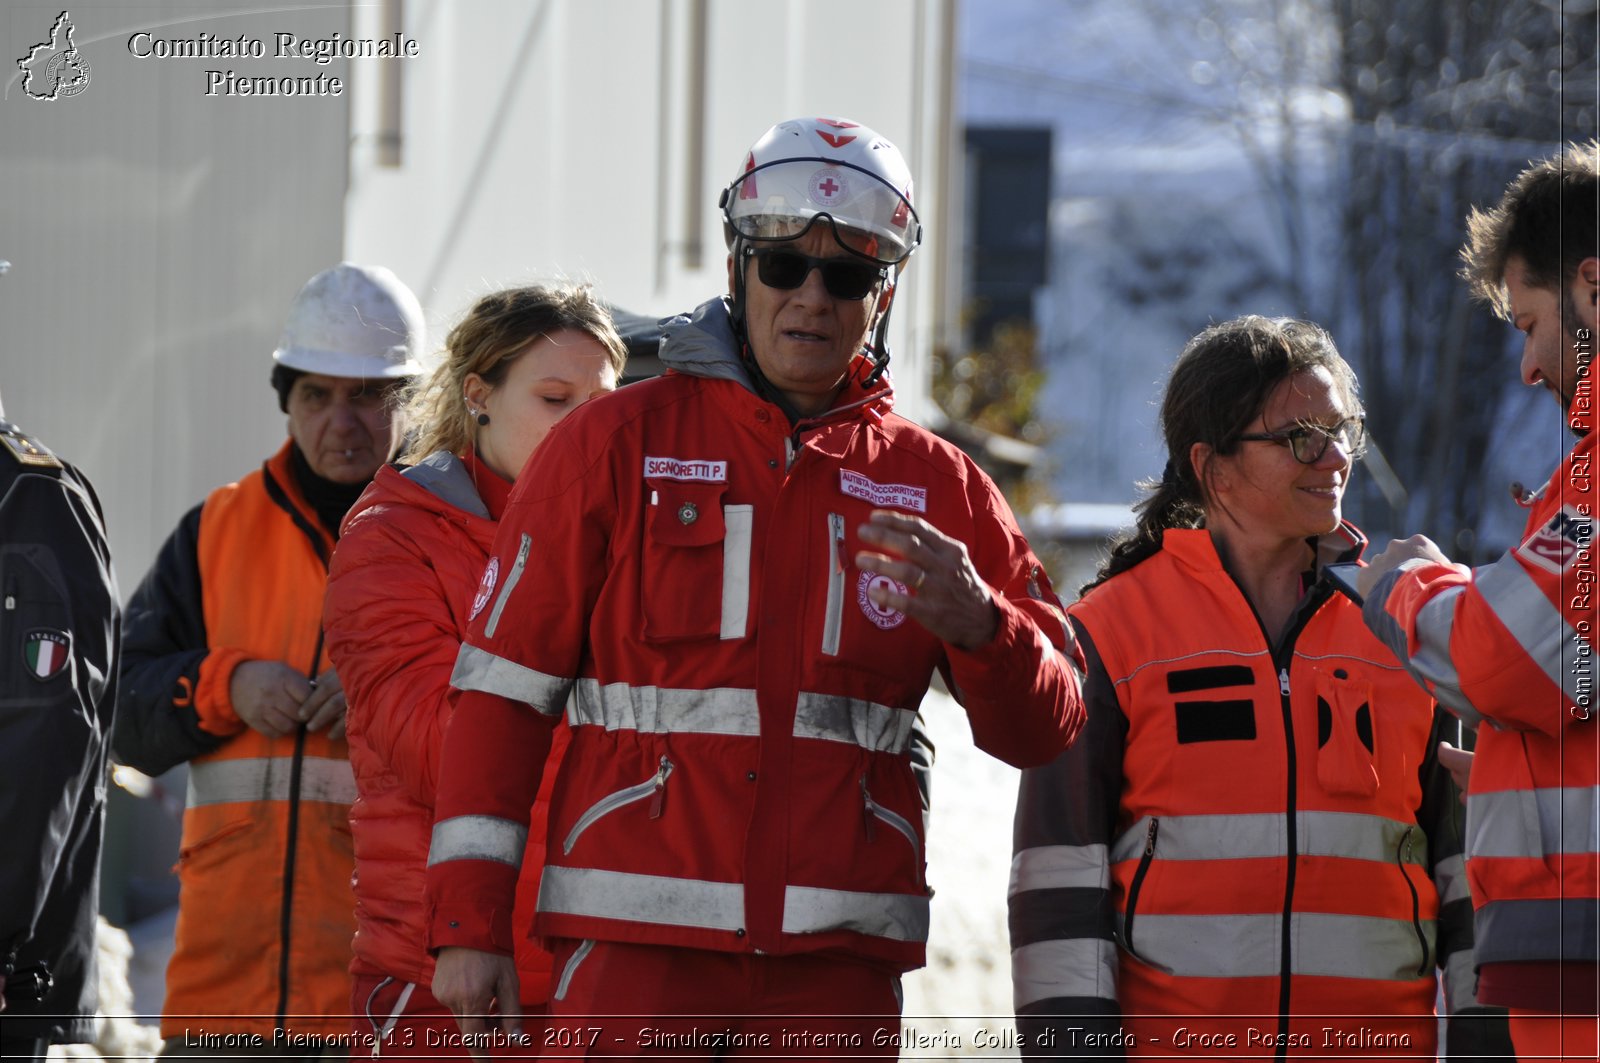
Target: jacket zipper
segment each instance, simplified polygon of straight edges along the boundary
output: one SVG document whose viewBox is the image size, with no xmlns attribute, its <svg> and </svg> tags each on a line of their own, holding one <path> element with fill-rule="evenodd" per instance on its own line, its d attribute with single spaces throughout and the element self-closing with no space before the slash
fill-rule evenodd
<svg viewBox="0 0 1600 1063">
<path fill-rule="evenodd" d="M 827 600 L 822 650 L 825 655 L 837 656 L 839 652 L 842 623 L 842 613 L 845 584 L 844 548 L 845 536 L 845 523 L 842 515 L 831 512 L 828 517 L 829 553 L 829 567 Z"/>
<path fill-rule="evenodd" d="M 1430 952 L 1420 918 L 1420 903 L 1417 889 L 1406 866 L 1413 847 L 1414 826 L 1408 826 L 1397 844 L 1395 856 L 1397 864 L 1411 894 L 1412 902 L 1412 923 L 1422 954 L 1422 959 L 1416 973 L 1417 977 L 1422 977 L 1430 971 Z"/>
<path fill-rule="evenodd" d="M 868 788 L 867 775 L 863 773 L 860 783 L 863 800 L 863 823 L 867 839 L 870 843 L 876 838 L 875 821 L 881 821 L 900 833 L 912 847 L 916 880 L 919 887 L 923 884 L 921 847 L 912 824 L 897 813 L 877 803 L 872 797 Z"/>
<path fill-rule="evenodd" d="M 1138 898 L 1145 878 L 1153 861 L 1156 842 L 1159 830 L 1160 817 L 1152 817 L 1147 832 L 1147 839 L 1139 865 L 1129 887 L 1123 931 L 1125 945 L 1129 952 L 1142 960 L 1134 946 L 1133 931 Z"/>
<path fill-rule="evenodd" d="M 289 781 L 284 878 L 280 916 L 279 998 L 277 1012 L 277 1027 L 283 1028 L 286 1020 L 291 986 L 289 968 L 292 944 L 292 919 L 300 811 L 300 796 L 306 743 L 308 735 L 307 725 L 303 722 L 297 727 Z M 319 631 L 309 677 L 314 680 L 319 673 L 325 633 Z"/>
<path fill-rule="evenodd" d="M 497 598 L 493 609 L 485 627 L 485 636 L 492 638 L 495 633 L 507 600 L 520 578 L 531 550 L 532 539 L 530 533 L 522 533 L 517 555 Z"/>
<path fill-rule="evenodd" d="M 597 821 L 612 812 L 650 796 L 649 819 L 658 819 L 663 814 L 666 783 L 674 768 L 674 763 L 664 754 L 660 759 L 657 773 L 649 780 L 613 793 L 603 798 L 586 811 L 571 828 L 563 843 L 563 855 L 570 854 L 581 834 Z"/>
<path fill-rule="evenodd" d="M 292 918 L 300 807 L 300 795 L 307 730 L 302 722 L 297 729 L 289 783 L 284 868 L 284 881 L 280 913 L 279 993 L 276 1019 L 279 1029 L 285 1026 L 291 989 L 289 971 L 292 942 Z M 307 538 L 326 574 L 330 556 L 329 541 L 295 505 L 273 475 L 269 466 L 263 463 L 263 486 L 270 500 L 285 512 Z M 314 681 L 320 670 L 325 635 L 320 624 L 308 678 Z"/>
</svg>

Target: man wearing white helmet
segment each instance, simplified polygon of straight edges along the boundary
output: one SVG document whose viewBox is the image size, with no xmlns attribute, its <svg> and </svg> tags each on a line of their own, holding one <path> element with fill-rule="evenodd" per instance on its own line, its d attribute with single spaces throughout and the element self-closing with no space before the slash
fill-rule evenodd
<svg viewBox="0 0 1600 1063">
<path fill-rule="evenodd" d="M 899 974 L 923 964 L 929 915 L 921 804 L 906 748 L 916 710 L 936 667 L 964 703 L 977 744 L 1014 765 L 1046 763 L 1071 741 L 1083 721 L 1076 664 L 1056 600 L 997 488 L 963 453 L 893 413 L 884 332 L 897 274 L 921 238 L 906 163 L 890 142 L 852 121 L 808 119 L 783 123 L 760 138 L 724 195 L 730 293 L 669 326 L 660 357 L 672 372 L 589 403 L 555 429 L 520 478 L 502 523 L 453 681 L 464 692 L 444 749 L 429 875 L 430 945 L 440 950 L 434 989 L 470 1034 L 499 1035 L 481 1017 L 495 1003 L 517 1001 L 508 936 L 515 868 L 551 730 L 565 711 L 573 736 L 554 791 L 536 929 L 554 945 L 557 979 L 550 1020 L 596 1055 L 703 1055 L 712 1049 L 823 1057 L 893 1054 L 899 1008 Z"/>
<path fill-rule="evenodd" d="M 296 295 L 274 357 L 272 382 L 288 421 L 288 439 L 260 468 L 214 491 L 180 521 L 127 607 L 121 672 L 122 696 L 113 741 L 117 759 L 153 776 L 186 761 L 191 766 L 179 864 L 180 902 L 176 950 L 169 965 L 162 1031 L 170 1055 L 214 1052 L 225 1034 L 230 1051 L 274 1045 L 276 1029 L 307 1040 L 289 1043 L 315 1055 L 318 1038 L 348 1031 L 348 966 L 354 922 L 349 882 L 353 864 L 347 809 L 356 794 L 344 736 L 345 696 L 323 653 L 320 623 L 327 564 L 344 513 L 400 443 L 394 393 L 420 370 L 424 320 L 416 297 L 388 270 L 344 263 L 318 274 Z"/>
</svg>

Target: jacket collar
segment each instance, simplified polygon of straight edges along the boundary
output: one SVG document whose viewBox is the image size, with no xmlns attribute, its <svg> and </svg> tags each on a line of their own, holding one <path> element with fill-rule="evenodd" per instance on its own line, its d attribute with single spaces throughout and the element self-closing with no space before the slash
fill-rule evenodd
<svg viewBox="0 0 1600 1063">
<path fill-rule="evenodd" d="M 725 297 L 717 297 L 702 304 L 691 313 L 668 319 L 663 325 L 663 336 L 659 358 L 671 371 L 707 379 L 730 381 L 777 410 L 777 406 L 761 396 L 740 354 L 740 344 L 734 332 Z M 881 420 L 893 407 L 892 383 L 887 373 L 869 389 L 862 391 L 856 383 L 872 370 L 872 361 L 863 354 L 851 365 L 850 378 L 838 403 L 823 414 L 797 422 L 794 427 L 797 432 L 835 423 L 867 418 Z"/>
<path fill-rule="evenodd" d="M 1168 529 L 1163 533 L 1162 548 L 1188 567 L 1203 572 L 1220 572 L 1224 568 L 1209 533 L 1203 528 L 1193 529 Z M 1368 541 L 1359 529 L 1347 521 L 1342 521 L 1334 531 L 1307 540 L 1314 549 L 1316 569 L 1319 575 L 1322 567 L 1331 563 L 1357 561 L 1361 556 Z"/>
</svg>

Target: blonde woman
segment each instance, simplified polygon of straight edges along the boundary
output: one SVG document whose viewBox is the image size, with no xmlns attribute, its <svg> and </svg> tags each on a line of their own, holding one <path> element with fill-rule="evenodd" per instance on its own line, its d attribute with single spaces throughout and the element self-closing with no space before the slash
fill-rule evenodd
<svg viewBox="0 0 1600 1063">
<path fill-rule="evenodd" d="M 447 338 L 444 361 L 409 402 L 418 437 L 402 459 L 409 468 L 384 467 L 347 517 L 331 569 L 324 617 L 328 647 L 348 694 L 351 759 L 360 796 L 350 811 L 356 858 L 357 931 L 354 941 L 352 1012 L 360 1035 L 372 1037 L 381 1055 L 465 1055 L 452 1015 L 429 992 L 434 963 L 425 946 L 424 882 L 442 737 L 455 703 L 448 682 L 465 625 L 489 602 L 500 574 L 488 563 L 494 534 L 518 472 L 554 425 L 579 405 L 616 387 L 626 352 L 608 313 L 590 289 L 528 287 L 497 292 L 481 299 Z M 551 958 L 528 937 L 543 859 L 546 792 L 540 792 L 534 808 L 517 890 L 516 913 L 503 913 L 496 942 L 515 957 L 522 1011 L 537 1016 L 549 995 Z M 549 756 L 558 762 L 564 741 Z"/>
</svg>

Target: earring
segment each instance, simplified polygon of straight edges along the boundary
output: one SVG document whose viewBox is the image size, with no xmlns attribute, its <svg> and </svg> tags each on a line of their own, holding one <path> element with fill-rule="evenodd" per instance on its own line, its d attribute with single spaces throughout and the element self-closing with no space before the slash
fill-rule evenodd
<svg viewBox="0 0 1600 1063">
<path fill-rule="evenodd" d="M 470 416 L 481 426 L 487 426 L 490 422 L 490 416 L 486 410 L 474 410 L 469 400 L 466 407 Z"/>
</svg>

